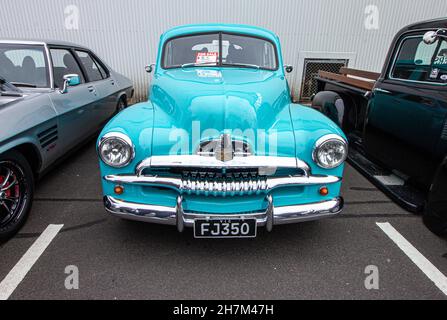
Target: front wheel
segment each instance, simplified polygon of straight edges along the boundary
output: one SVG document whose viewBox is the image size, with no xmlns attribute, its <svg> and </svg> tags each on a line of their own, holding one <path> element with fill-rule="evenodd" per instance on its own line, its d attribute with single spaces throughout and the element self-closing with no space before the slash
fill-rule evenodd
<svg viewBox="0 0 447 320">
<path fill-rule="evenodd" d="M 447 196 L 446 198 L 447 190 L 447 157 L 441 165 L 438 170 L 430 190 L 428 199 L 423 218 L 424 222 L 428 229 L 437 235 L 442 236 L 447 236 Z"/>
<path fill-rule="evenodd" d="M 426 212 L 424 215 L 423 219 L 424 223 L 429 230 L 435 234 L 439 236 L 447 236 L 447 219 L 443 219 L 439 217 L 439 216 L 432 212 Z"/>
<path fill-rule="evenodd" d="M 124 97 L 122 97 L 118 102 L 116 110 L 116 113 L 118 113 L 122 111 L 126 108 L 127 108 L 127 99 Z"/>
<path fill-rule="evenodd" d="M 0 241 L 4 241 L 8 239 L 18 232 L 25 222 L 31 209 L 34 190 L 34 179 L 32 170 L 26 159 L 20 153 L 13 151 L 0 155 Z"/>
</svg>

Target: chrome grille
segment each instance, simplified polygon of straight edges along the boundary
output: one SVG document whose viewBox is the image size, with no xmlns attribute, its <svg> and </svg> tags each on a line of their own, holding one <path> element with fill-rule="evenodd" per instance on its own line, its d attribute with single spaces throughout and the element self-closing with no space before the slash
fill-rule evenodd
<svg viewBox="0 0 447 320">
<path fill-rule="evenodd" d="M 220 161 L 213 157 L 207 157 L 196 155 L 174 155 L 172 156 L 153 156 L 140 162 L 136 168 L 135 175 L 126 175 L 106 176 L 105 180 L 117 183 L 123 183 L 138 184 L 149 187 L 171 188 L 181 193 L 210 196 L 233 196 L 254 195 L 268 192 L 279 187 L 309 185 L 334 183 L 340 180 L 336 177 L 312 176 L 310 168 L 303 160 L 292 157 L 251 156 L 241 157 L 236 157 L 229 161 Z"/>
<path fill-rule="evenodd" d="M 221 175 L 212 173 L 186 174 L 183 175 L 181 181 L 181 187 L 187 194 L 206 195 L 226 195 L 230 196 L 258 194 L 266 190 L 268 186 L 266 177 L 258 176 L 252 173 L 243 172 L 239 173 Z"/>
</svg>

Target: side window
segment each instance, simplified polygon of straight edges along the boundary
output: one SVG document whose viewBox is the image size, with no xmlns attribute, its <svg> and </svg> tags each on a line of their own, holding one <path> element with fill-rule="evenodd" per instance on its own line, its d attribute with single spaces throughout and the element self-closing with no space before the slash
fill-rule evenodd
<svg viewBox="0 0 447 320">
<path fill-rule="evenodd" d="M 80 51 L 76 51 L 77 56 L 79 57 L 87 74 L 89 81 L 98 81 L 103 79 L 106 77 L 104 69 L 101 70 L 99 65 L 91 56 L 88 52 Z"/>
<path fill-rule="evenodd" d="M 81 83 L 86 83 L 82 73 L 81 69 L 76 60 L 70 51 L 66 49 L 50 49 L 50 51 L 53 63 L 53 70 L 55 86 L 59 88 L 63 87 L 64 80 L 63 79 L 64 75 L 71 74 L 78 74 L 81 79 Z"/>
<path fill-rule="evenodd" d="M 92 56 L 92 57 L 96 64 L 101 74 L 103 79 L 105 79 L 109 77 L 110 76 L 109 72 L 105 68 L 101 62 L 99 60 Z"/>
<path fill-rule="evenodd" d="M 400 49 L 395 60 L 391 75 L 392 78 L 405 80 L 434 83 L 447 83 L 447 43 L 443 40 L 438 40 L 433 44 L 429 45 L 424 42 L 421 36 L 416 37 L 411 37 L 404 39 L 401 43 Z"/>
</svg>

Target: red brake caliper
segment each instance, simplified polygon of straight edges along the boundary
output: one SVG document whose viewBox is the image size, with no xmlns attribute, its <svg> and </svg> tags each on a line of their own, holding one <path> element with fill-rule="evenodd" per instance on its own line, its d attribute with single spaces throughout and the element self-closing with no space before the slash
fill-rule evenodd
<svg viewBox="0 0 447 320">
<path fill-rule="evenodd" d="M 6 189 L 5 195 L 8 197 L 12 196 L 11 195 L 11 191 L 9 188 L 7 191 Z M 0 175 L 0 185 L 3 184 L 3 183 L 5 179 L 5 177 Z M 3 186 L 6 187 L 8 187 L 8 185 Z"/>
</svg>

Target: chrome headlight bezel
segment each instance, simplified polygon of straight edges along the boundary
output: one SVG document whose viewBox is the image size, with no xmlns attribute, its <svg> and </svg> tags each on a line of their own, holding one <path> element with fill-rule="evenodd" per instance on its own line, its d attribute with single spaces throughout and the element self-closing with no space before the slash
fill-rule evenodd
<svg viewBox="0 0 447 320">
<path fill-rule="evenodd" d="M 342 165 L 346 160 L 348 156 L 348 144 L 346 140 L 340 136 L 336 134 L 330 134 L 322 137 L 317 140 L 314 146 L 312 154 L 312 158 L 315 163 L 320 167 L 324 169 L 334 169 Z M 326 165 L 320 162 L 318 155 L 318 153 L 325 144 L 330 143 L 332 143 L 335 142 L 339 143 L 343 146 L 344 150 L 344 154 L 341 160 L 337 163 L 333 165 Z"/>
<path fill-rule="evenodd" d="M 101 137 L 98 143 L 98 154 L 102 162 L 108 166 L 114 168 L 121 168 L 125 167 L 131 163 L 135 157 L 135 147 L 130 138 L 126 135 L 122 133 L 118 132 L 110 132 Z M 124 162 L 118 165 L 112 164 L 105 159 L 103 155 L 102 148 L 106 142 L 108 142 L 111 140 L 117 140 L 124 144 L 128 149 L 130 155 L 128 159 Z"/>
</svg>

